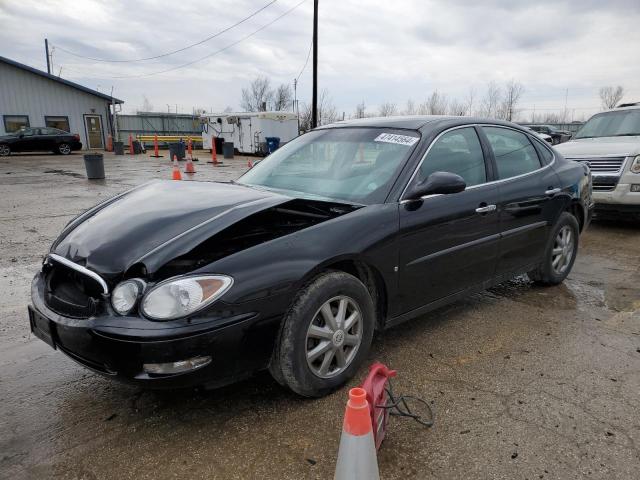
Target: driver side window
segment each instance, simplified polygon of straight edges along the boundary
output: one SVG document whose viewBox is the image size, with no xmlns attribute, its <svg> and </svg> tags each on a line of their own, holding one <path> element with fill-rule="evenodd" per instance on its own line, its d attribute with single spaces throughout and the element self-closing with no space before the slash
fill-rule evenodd
<svg viewBox="0 0 640 480">
<path fill-rule="evenodd" d="M 432 146 L 422 163 L 416 177 L 416 182 L 421 182 L 434 172 L 438 171 L 455 173 L 465 180 L 467 187 L 484 183 L 486 182 L 486 172 L 484 156 L 481 145 L 474 127 L 466 127 L 450 131 L 441 136 Z"/>
</svg>

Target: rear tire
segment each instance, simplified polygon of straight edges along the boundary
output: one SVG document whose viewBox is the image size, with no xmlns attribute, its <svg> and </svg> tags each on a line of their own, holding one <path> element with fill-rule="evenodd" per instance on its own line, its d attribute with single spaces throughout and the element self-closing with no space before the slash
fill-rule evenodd
<svg viewBox="0 0 640 480">
<path fill-rule="evenodd" d="M 319 275 L 299 292 L 284 319 L 269 368 L 275 380 L 302 396 L 311 397 L 324 396 L 351 379 L 367 356 L 372 341 L 375 323 L 373 302 L 367 288 L 356 277 L 343 272 L 331 271 Z"/>
<path fill-rule="evenodd" d="M 570 272 L 575 261 L 578 250 L 579 238 L 579 227 L 577 219 L 571 214 L 567 212 L 563 212 L 557 222 L 551 233 L 544 255 L 542 263 L 535 269 L 528 273 L 529 278 L 540 285 L 556 285 L 562 283 Z"/>
<path fill-rule="evenodd" d="M 72 150 L 70 145 L 66 143 L 62 143 L 58 145 L 57 149 L 57 153 L 59 153 L 63 155 L 68 155 L 70 154 Z"/>
<path fill-rule="evenodd" d="M 9 146 L 5 144 L 0 144 L 0 156 L 8 156 L 11 154 L 11 150 Z"/>
</svg>

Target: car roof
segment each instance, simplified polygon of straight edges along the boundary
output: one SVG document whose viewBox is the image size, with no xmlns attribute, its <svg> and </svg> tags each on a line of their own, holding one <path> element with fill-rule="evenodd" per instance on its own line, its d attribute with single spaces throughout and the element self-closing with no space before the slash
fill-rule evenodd
<svg viewBox="0 0 640 480">
<path fill-rule="evenodd" d="M 449 126 L 453 126 L 469 124 L 489 124 L 516 127 L 522 129 L 522 127 L 513 123 L 499 120 L 483 118 L 462 116 L 430 115 L 417 115 L 409 116 L 373 117 L 340 121 L 335 123 L 318 127 L 319 129 L 349 127 L 368 127 L 389 128 L 419 130 L 434 128 L 444 125 Z"/>
</svg>

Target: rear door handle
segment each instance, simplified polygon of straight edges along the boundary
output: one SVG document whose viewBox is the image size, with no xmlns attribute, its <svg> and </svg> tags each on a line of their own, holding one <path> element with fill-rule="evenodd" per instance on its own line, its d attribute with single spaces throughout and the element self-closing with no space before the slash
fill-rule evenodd
<svg viewBox="0 0 640 480">
<path fill-rule="evenodd" d="M 487 206 L 482 206 L 475 209 L 476 213 L 482 214 L 492 212 L 496 210 L 496 205 L 485 205 Z"/>
<path fill-rule="evenodd" d="M 553 188 L 545 191 L 545 194 L 548 195 L 554 195 L 559 193 L 563 190 L 560 188 Z"/>
</svg>

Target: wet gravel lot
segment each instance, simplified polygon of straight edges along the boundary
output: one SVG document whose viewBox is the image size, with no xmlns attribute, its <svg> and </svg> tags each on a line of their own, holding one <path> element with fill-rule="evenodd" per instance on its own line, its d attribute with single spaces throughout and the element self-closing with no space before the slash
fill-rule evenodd
<svg viewBox="0 0 640 480">
<path fill-rule="evenodd" d="M 584 235 L 573 272 L 563 285 L 551 288 L 536 288 L 524 276 L 383 333 L 374 340 L 370 360 L 381 360 L 400 372 L 394 389 L 431 400 L 436 413 L 436 426 L 430 430 L 406 419 L 392 418 L 378 461 L 383 479 L 417 478 L 571 479 L 575 478 L 634 479 L 640 474 L 640 224 L 596 221 Z M 0 157 L 0 404 L 0 478 L 137 479 L 190 478 L 233 479 L 332 479 L 347 387 L 321 400 L 303 400 L 279 387 L 267 374 L 215 391 L 154 392 L 117 384 L 87 371 L 29 334 L 26 310 L 31 278 L 58 232 L 72 217 L 103 199 L 152 178 L 171 178 L 168 159 L 105 156 L 107 181 L 86 181 L 81 154 L 68 157 L 43 155 Z M 196 163 L 196 180 L 226 180 L 238 177 L 246 167 L 246 159 L 236 158 L 217 168 L 202 161 Z"/>
</svg>

